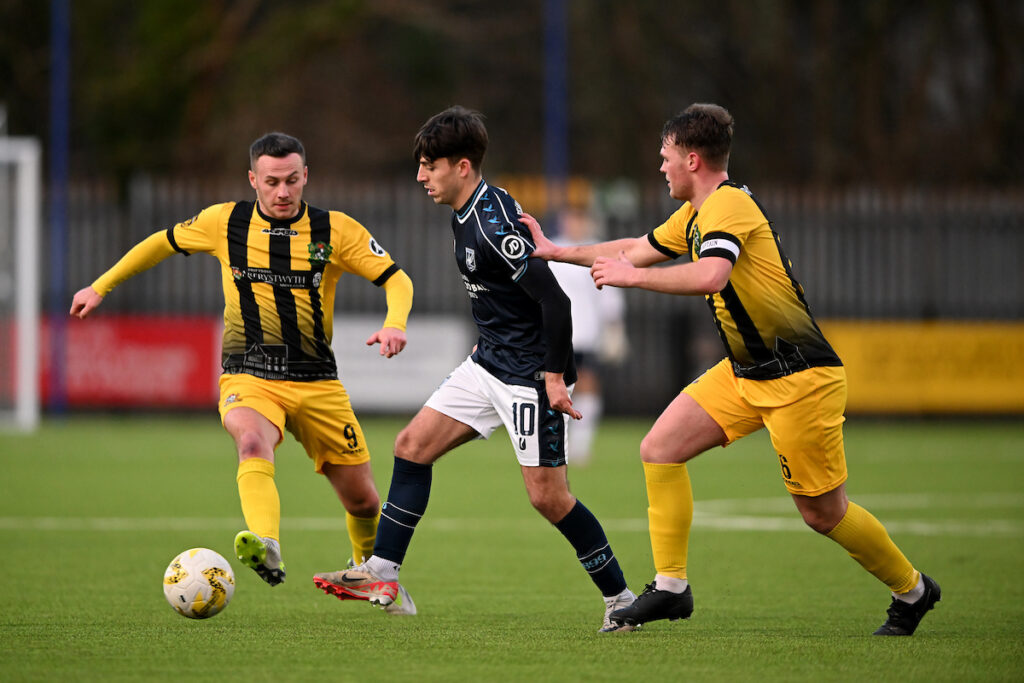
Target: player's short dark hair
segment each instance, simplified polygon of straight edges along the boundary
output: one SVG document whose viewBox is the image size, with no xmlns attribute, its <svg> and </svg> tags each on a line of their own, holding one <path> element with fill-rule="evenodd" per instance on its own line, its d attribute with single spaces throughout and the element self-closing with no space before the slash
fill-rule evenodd
<svg viewBox="0 0 1024 683">
<path fill-rule="evenodd" d="M 462 158 L 467 158 L 474 169 L 480 169 L 487 147 L 488 137 L 482 114 L 476 111 L 459 106 L 453 106 L 431 117 L 420 129 L 415 136 L 413 154 L 415 160 L 425 159 L 430 162 L 443 158 L 455 161 Z"/>
<path fill-rule="evenodd" d="M 250 164 L 252 170 L 255 166 L 256 160 L 261 156 L 269 156 L 277 158 L 282 158 L 294 153 L 299 154 L 305 167 L 306 163 L 306 156 L 304 148 L 300 140 L 292 136 L 278 132 L 272 132 L 264 135 L 252 143 L 249 150 Z"/>
<path fill-rule="evenodd" d="M 729 156 L 734 128 L 734 119 L 726 109 L 716 104 L 697 103 L 689 106 L 685 110 L 666 122 L 662 130 L 661 139 L 663 145 L 675 144 L 697 152 L 708 165 L 717 170 L 725 170 L 728 165 Z"/>
</svg>

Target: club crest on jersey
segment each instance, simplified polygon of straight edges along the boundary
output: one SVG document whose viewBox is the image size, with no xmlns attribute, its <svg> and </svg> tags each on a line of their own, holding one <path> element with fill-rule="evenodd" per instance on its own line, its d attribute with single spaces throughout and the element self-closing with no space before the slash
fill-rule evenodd
<svg viewBox="0 0 1024 683">
<path fill-rule="evenodd" d="M 329 244 L 324 242 L 314 242 L 308 244 L 308 250 L 309 254 L 308 261 L 312 264 L 326 264 L 330 256 L 333 251 L 333 247 Z"/>
<path fill-rule="evenodd" d="M 465 256 L 466 268 L 471 272 L 476 270 L 475 250 L 466 246 L 465 252 Z"/>
<path fill-rule="evenodd" d="M 231 266 L 231 271 L 233 276 L 235 280 L 240 280 L 244 277 L 241 269 L 235 266 Z"/>
<path fill-rule="evenodd" d="M 504 237 L 501 243 L 501 250 L 504 255 L 510 259 L 517 260 L 523 257 L 527 251 L 523 239 L 516 235 L 509 235 Z"/>
<path fill-rule="evenodd" d="M 692 223 L 691 236 L 691 254 L 699 254 L 700 252 L 702 242 L 702 238 L 699 227 L 695 222 Z"/>
</svg>

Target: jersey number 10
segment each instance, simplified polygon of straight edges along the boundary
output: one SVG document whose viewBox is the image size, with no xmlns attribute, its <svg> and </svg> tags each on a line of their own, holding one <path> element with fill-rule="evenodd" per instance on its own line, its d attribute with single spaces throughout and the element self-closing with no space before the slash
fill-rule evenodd
<svg viewBox="0 0 1024 683">
<path fill-rule="evenodd" d="M 514 402 L 512 405 L 512 420 L 514 429 L 516 434 L 522 436 L 529 436 L 533 435 L 535 430 L 536 408 L 535 404 Z"/>
</svg>

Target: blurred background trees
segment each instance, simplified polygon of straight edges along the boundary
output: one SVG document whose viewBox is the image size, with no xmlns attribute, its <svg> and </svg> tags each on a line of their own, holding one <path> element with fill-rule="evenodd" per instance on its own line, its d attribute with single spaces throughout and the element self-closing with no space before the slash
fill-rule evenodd
<svg viewBox="0 0 1024 683">
<path fill-rule="evenodd" d="M 693 101 L 715 101 L 729 108 L 738 120 L 732 175 L 748 181 L 832 185 L 1017 185 L 1024 174 L 1024 122 L 1014 113 L 1024 109 L 1024 4 L 1015 0 L 865 0 L 726 0 L 722 2 L 566 0 L 568 19 L 569 172 L 595 178 L 656 179 L 658 136 L 663 120 Z M 248 142 L 270 129 L 286 130 L 305 140 L 315 172 L 356 179 L 386 179 L 413 173 L 409 142 L 425 117 L 456 102 L 485 112 L 494 142 L 487 164 L 489 172 L 532 174 L 543 171 L 544 0 L 505 2 L 457 0 L 176 0 L 72 2 L 72 176 L 110 176 L 125 180 L 137 172 L 218 175 L 244 169 Z M 9 134 L 46 137 L 48 128 L 49 2 L 0 0 L 0 101 L 7 106 Z"/>
</svg>

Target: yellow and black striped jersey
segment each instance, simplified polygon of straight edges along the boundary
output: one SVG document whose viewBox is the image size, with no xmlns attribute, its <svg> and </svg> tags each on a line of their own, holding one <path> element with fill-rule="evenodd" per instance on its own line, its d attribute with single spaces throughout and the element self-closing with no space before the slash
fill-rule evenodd
<svg viewBox="0 0 1024 683">
<path fill-rule="evenodd" d="M 819 329 L 806 302 L 803 289 L 793 275 L 792 264 L 785 254 L 778 236 L 762 208 L 746 187 L 726 180 L 707 198 L 698 213 L 688 201 L 647 237 L 653 247 L 673 259 L 688 253 L 693 261 L 709 256 L 728 258 L 734 265 L 727 285 L 719 292 L 706 297 L 736 376 L 754 379 L 775 379 L 810 367 L 842 365 L 840 360 Z"/>
<path fill-rule="evenodd" d="M 201 252 L 211 254 L 220 260 L 225 301 L 223 348 L 223 366 L 226 373 L 246 373 L 267 379 L 305 381 L 337 378 L 337 365 L 331 348 L 334 302 L 337 282 L 343 272 L 354 273 L 380 286 L 399 268 L 361 223 L 343 213 L 319 209 L 304 203 L 296 216 L 288 220 L 270 219 L 261 212 L 256 201 L 220 203 L 166 230 L 167 239 L 176 251 L 186 254 Z"/>
</svg>

